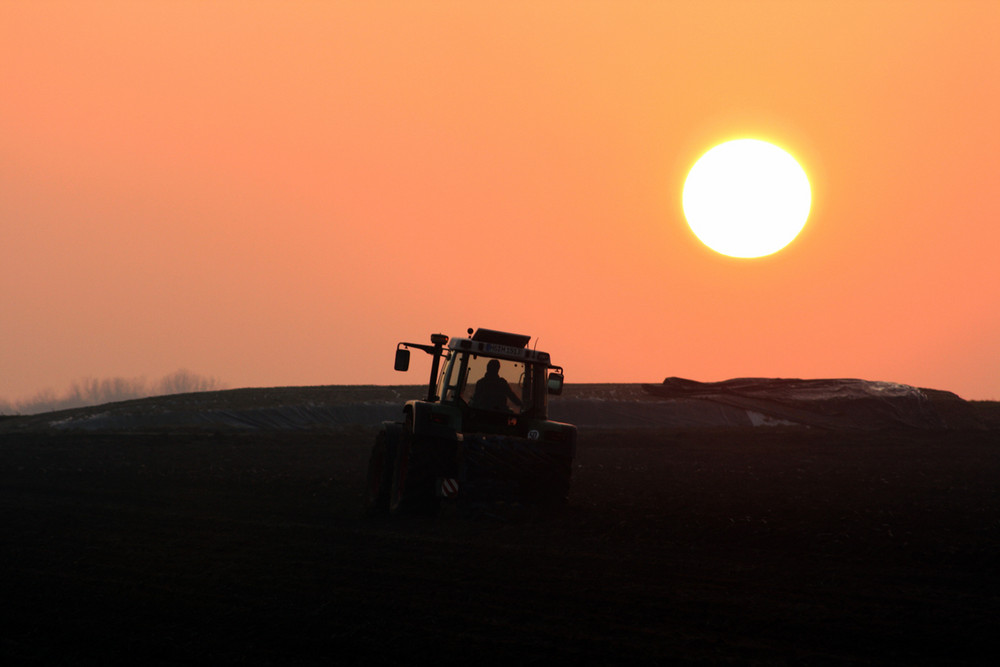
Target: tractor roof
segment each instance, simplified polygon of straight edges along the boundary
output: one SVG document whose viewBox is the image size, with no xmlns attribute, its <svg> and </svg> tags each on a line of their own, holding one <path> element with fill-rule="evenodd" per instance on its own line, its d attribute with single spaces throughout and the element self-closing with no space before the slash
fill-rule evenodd
<svg viewBox="0 0 1000 667">
<path fill-rule="evenodd" d="M 479 329 L 469 338 L 455 338 L 450 341 L 449 348 L 453 350 L 466 351 L 479 355 L 502 358 L 524 362 L 541 363 L 551 367 L 550 357 L 548 353 L 529 349 L 527 347 L 530 336 L 485 329 Z"/>
<path fill-rule="evenodd" d="M 526 348 L 531 336 L 480 328 L 471 336 L 472 340 L 514 347 Z"/>
</svg>

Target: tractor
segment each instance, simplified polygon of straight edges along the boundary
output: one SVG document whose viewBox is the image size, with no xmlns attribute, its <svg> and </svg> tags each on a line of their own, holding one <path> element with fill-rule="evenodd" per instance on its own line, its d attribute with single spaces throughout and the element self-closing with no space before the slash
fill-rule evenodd
<svg viewBox="0 0 1000 667">
<path fill-rule="evenodd" d="M 411 349 L 422 351 L 433 357 L 426 398 L 405 402 L 402 421 L 384 421 L 375 439 L 368 467 L 367 506 L 372 514 L 434 514 L 444 501 L 467 507 L 506 503 L 528 506 L 549 506 L 563 504 L 567 498 L 576 446 L 577 427 L 547 419 L 548 395 L 560 395 L 565 380 L 562 368 L 551 363 L 549 354 L 528 348 L 530 336 L 480 328 L 474 332 L 470 327 L 467 338 L 452 338 L 440 333 L 431 335 L 431 345 L 405 342 L 397 343 L 394 369 L 408 371 Z"/>
</svg>

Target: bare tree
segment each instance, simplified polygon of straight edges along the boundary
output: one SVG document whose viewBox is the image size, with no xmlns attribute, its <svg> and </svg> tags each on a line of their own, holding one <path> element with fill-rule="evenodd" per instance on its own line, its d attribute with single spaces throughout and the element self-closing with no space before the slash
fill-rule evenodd
<svg viewBox="0 0 1000 667">
<path fill-rule="evenodd" d="M 157 393 L 162 395 L 220 390 L 224 386 L 216 378 L 197 375 L 185 369 L 181 369 L 162 378 L 157 385 Z"/>
<path fill-rule="evenodd" d="M 89 378 L 74 381 L 64 395 L 59 397 L 50 389 L 46 389 L 25 400 L 19 401 L 0 401 L 0 414 L 31 414 L 96 405 L 158 395 L 211 391 L 223 389 L 224 385 L 214 377 L 200 376 L 185 369 L 181 369 L 164 377 L 150 387 L 144 378 L 127 378 L 117 377 L 101 379 Z"/>
</svg>

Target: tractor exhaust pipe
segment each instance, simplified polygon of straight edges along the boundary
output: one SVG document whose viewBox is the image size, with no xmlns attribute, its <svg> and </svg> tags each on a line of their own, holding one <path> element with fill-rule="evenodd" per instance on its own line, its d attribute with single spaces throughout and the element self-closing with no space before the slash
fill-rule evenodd
<svg viewBox="0 0 1000 667">
<path fill-rule="evenodd" d="M 446 334 L 431 334 L 431 341 L 434 346 L 432 353 L 433 357 L 429 381 L 428 390 L 427 401 L 433 402 L 439 399 L 436 393 L 436 382 L 439 370 L 441 355 L 442 357 L 443 346 L 447 344 L 449 338 Z"/>
</svg>

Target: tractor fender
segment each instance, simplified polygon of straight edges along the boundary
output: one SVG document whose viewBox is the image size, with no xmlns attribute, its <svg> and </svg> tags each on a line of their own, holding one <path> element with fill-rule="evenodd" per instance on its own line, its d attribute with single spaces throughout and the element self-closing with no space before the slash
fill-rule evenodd
<svg viewBox="0 0 1000 667">
<path fill-rule="evenodd" d="M 459 410 L 453 407 L 424 401 L 411 401 L 405 408 L 407 423 L 411 426 L 413 435 L 445 440 L 456 441 L 460 438 L 458 434 L 461 430 L 461 414 Z"/>
<path fill-rule="evenodd" d="M 389 508 L 390 493 L 393 481 L 394 468 L 403 432 L 403 424 L 388 421 L 383 423 L 376 436 L 369 460 L 367 478 L 366 508 L 368 513 L 373 516 L 385 514 Z"/>
</svg>

